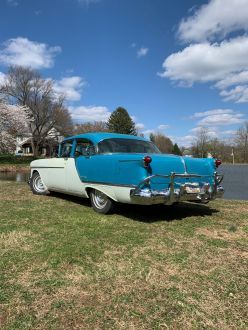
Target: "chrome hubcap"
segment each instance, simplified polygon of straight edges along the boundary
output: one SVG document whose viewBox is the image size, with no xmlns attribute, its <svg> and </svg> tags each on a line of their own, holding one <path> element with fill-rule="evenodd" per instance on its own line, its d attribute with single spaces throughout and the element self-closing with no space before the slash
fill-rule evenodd
<svg viewBox="0 0 248 330">
<path fill-rule="evenodd" d="M 41 193 L 45 191 L 46 190 L 44 186 L 40 177 L 41 176 L 36 176 L 33 181 L 33 186 L 36 191 Z"/>
<path fill-rule="evenodd" d="M 93 198 L 95 206 L 100 209 L 103 209 L 106 205 L 108 201 L 108 197 L 106 195 L 99 191 L 95 191 L 93 195 Z"/>
</svg>

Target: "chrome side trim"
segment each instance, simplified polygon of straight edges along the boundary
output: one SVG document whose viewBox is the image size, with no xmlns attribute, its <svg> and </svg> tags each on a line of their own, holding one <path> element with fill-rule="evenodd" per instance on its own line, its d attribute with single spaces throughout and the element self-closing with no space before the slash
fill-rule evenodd
<svg viewBox="0 0 248 330">
<path fill-rule="evenodd" d="M 82 183 L 87 184 L 98 184 L 103 185 L 114 186 L 121 187 L 136 188 L 136 185 L 121 184 L 117 184 L 109 182 L 105 182 L 91 181 L 87 181 L 83 180 L 83 179 L 82 175 L 80 178 Z"/>
<path fill-rule="evenodd" d="M 29 168 L 32 168 L 30 169 L 42 168 L 46 168 L 51 169 L 52 168 L 56 169 L 61 168 L 65 168 L 61 166 L 57 167 L 49 166 L 51 167 L 45 166 L 34 166 Z"/>
</svg>

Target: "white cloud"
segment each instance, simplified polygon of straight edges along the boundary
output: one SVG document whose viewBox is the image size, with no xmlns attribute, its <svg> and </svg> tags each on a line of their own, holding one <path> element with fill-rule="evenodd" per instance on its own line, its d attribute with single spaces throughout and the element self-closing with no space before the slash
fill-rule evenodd
<svg viewBox="0 0 248 330">
<path fill-rule="evenodd" d="M 146 56 L 149 50 L 149 48 L 141 47 L 137 52 L 137 56 L 138 58 Z"/>
<path fill-rule="evenodd" d="M 158 126 L 159 131 L 160 130 L 164 130 L 168 128 L 170 126 L 168 125 L 162 124 Z"/>
<path fill-rule="evenodd" d="M 19 2 L 18 4 L 18 1 L 14 0 L 7 0 L 7 4 L 14 7 L 18 6 Z"/>
<path fill-rule="evenodd" d="M 0 63 L 7 65 L 16 65 L 27 66 L 35 69 L 48 68 L 52 67 L 54 64 L 54 58 L 57 54 L 61 52 L 61 48 L 59 46 L 49 47 L 47 44 L 31 41 L 26 38 L 19 37 L 14 39 L 10 39 L 3 44 L 4 48 L 0 52 Z"/>
<path fill-rule="evenodd" d="M 79 4 L 81 4 L 88 7 L 89 5 L 97 3 L 101 1 L 102 0 L 78 0 Z"/>
<path fill-rule="evenodd" d="M 42 11 L 40 10 L 35 10 L 34 12 L 36 16 L 38 16 L 42 14 Z"/>
<path fill-rule="evenodd" d="M 222 131 L 221 134 L 224 135 L 235 135 L 237 132 L 237 130 L 224 130 L 226 131 Z"/>
<path fill-rule="evenodd" d="M 191 86 L 197 82 L 203 83 L 210 82 L 215 83 L 215 87 L 221 90 L 220 95 L 224 97 L 224 100 L 238 102 L 236 103 L 248 102 L 248 85 L 242 86 L 248 83 L 248 36 L 243 36 L 219 43 L 209 44 L 211 43 L 202 43 L 191 45 L 179 52 L 172 54 L 166 58 L 163 64 L 164 72 L 159 74 L 162 77 L 166 77 L 179 83 L 179 86 Z M 226 90 L 228 87 L 237 85 L 240 84 L 231 90 Z"/>
<path fill-rule="evenodd" d="M 5 77 L 6 75 L 2 72 L 0 72 L 0 85 L 4 83 Z"/>
<path fill-rule="evenodd" d="M 103 106 L 96 106 L 92 105 L 92 106 L 69 107 L 70 112 L 73 120 L 84 122 L 82 121 L 104 121 L 106 122 L 111 114 L 107 107 Z"/>
<path fill-rule="evenodd" d="M 151 135 L 149 134 L 156 132 L 152 129 L 148 129 L 144 131 L 141 132 L 145 135 L 148 136 Z"/>
<path fill-rule="evenodd" d="M 179 137 L 175 136 L 169 136 L 169 138 L 173 141 L 171 142 L 176 143 L 180 146 L 183 146 L 187 148 L 190 147 L 195 140 L 196 138 L 196 136 L 192 135 L 187 135 Z"/>
<path fill-rule="evenodd" d="M 197 42 L 209 40 L 219 36 L 224 37 L 234 31 L 241 31 L 239 30 L 247 31 L 248 27 L 248 5 L 247 0 L 211 0 L 209 3 L 198 8 L 193 15 L 181 21 L 178 31 L 179 38 L 183 41 L 188 42 Z"/>
<path fill-rule="evenodd" d="M 196 124 L 200 127 L 212 126 L 212 131 L 214 126 L 218 126 L 229 125 L 240 124 L 244 122 L 244 114 L 235 111 L 231 109 L 213 109 L 213 110 L 202 112 L 195 113 L 191 118 L 193 119 L 196 118 L 202 118 Z M 196 128 L 190 131 L 196 130 L 195 131 L 195 132 L 200 128 Z"/>
<path fill-rule="evenodd" d="M 179 52 L 172 54 L 166 58 L 163 64 L 164 72 L 159 75 L 162 77 L 167 77 L 175 81 L 184 81 L 191 85 L 195 82 L 208 82 L 219 81 L 225 79 L 227 75 L 240 72 L 240 71 L 248 69 L 248 36 L 234 38 L 228 41 L 224 41 L 219 44 L 217 43 L 212 44 L 207 43 L 203 43 L 191 45 Z"/>
<path fill-rule="evenodd" d="M 137 117 L 133 115 L 130 116 L 133 121 L 136 122 L 137 121 Z"/>
<path fill-rule="evenodd" d="M 67 101 L 79 101 L 81 98 L 82 90 L 84 86 L 85 88 L 86 83 L 81 77 L 77 76 L 74 76 L 70 77 L 65 77 L 60 80 L 54 82 L 54 88 L 56 93 L 64 95 Z"/>
<path fill-rule="evenodd" d="M 216 87 L 220 89 L 224 89 L 233 85 L 247 83 L 248 81 L 248 71 L 243 71 L 236 73 L 227 75 L 224 79 L 220 80 L 219 82 L 215 84 Z"/>
<path fill-rule="evenodd" d="M 234 110 L 230 109 L 214 109 L 212 110 L 211 110 L 203 112 L 198 112 L 194 113 L 192 117 L 190 118 L 198 118 L 214 115 L 218 115 L 234 113 Z"/>
<path fill-rule="evenodd" d="M 196 138 L 198 134 L 202 132 L 202 130 L 204 130 L 208 136 L 208 137 L 213 138 L 217 138 L 219 135 L 219 131 L 218 127 L 217 127 L 214 126 L 210 128 L 203 125 L 204 126 L 199 126 L 195 127 L 189 131 L 194 134 L 195 134 L 194 137 Z"/>
<path fill-rule="evenodd" d="M 190 87 L 195 83 L 213 83 L 215 87 L 220 90 L 220 95 L 227 101 L 233 101 L 237 103 L 243 103 L 248 102 L 248 18 L 248 5 L 247 0 L 209 0 L 207 4 L 201 6 L 191 12 L 188 18 L 182 20 L 179 25 L 178 31 L 178 36 L 182 41 L 192 43 L 182 50 L 172 54 L 165 59 L 163 63 L 163 72 L 158 74 L 162 77 L 168 78 L 172 81 L 177 83 L 179 87 Z M 231 36 L 231 40 L 226 38 Z M 233 89 L 229 89 L 232 85 Z"/>
<path fill-rule="evenodd" d="M 142 123 L 136 123 L 135 125 L 136 129 L 141 130 L 143 130 L 145 127 L 146 126 Z"/>
<path fill-rule="evenodd" d="M 223 96 L 225 101 L 233 101 L 237 103 L 247 103 L 248 101 L 248 85 L 239 85 L 234 88 L 230 90 L 224 90 L 220 92 L 220 95 Z"/>
</svg>

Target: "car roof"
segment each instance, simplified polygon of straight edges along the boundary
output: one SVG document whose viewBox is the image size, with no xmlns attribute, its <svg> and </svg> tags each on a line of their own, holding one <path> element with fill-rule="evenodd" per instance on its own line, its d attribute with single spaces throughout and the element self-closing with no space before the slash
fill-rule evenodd
<svg viewBox="0 0 248 330">
<path fill-rule="evenodd" d="M 118 138 L 130 139 L 137 140 L 148 141 L 147 139 L 137 136 L 125 134 L 112 133 L 106 132 L 92 132 L 88 133 L 80 134 L 65 138 L 64 141 L 65 141 L 73 139 L 87 139 L 91 140 L 94 144 L 96 144 L 105 139 Z"/>
</svg>

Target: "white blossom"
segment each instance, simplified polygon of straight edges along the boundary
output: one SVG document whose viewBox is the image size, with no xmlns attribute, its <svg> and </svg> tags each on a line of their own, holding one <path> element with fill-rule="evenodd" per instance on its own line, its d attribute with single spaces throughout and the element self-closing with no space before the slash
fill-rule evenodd
<svg viewBox="0 0 248 330">
<path fill-rule="evenodd" d="M 0 152 L 12 152 L 15 150 L 16 142 L 16 136 L 25 134 L 28 130 L 28 110 L 23 107 L 11 105 L 1 102 L 0 105 Z"/>
</svg>

